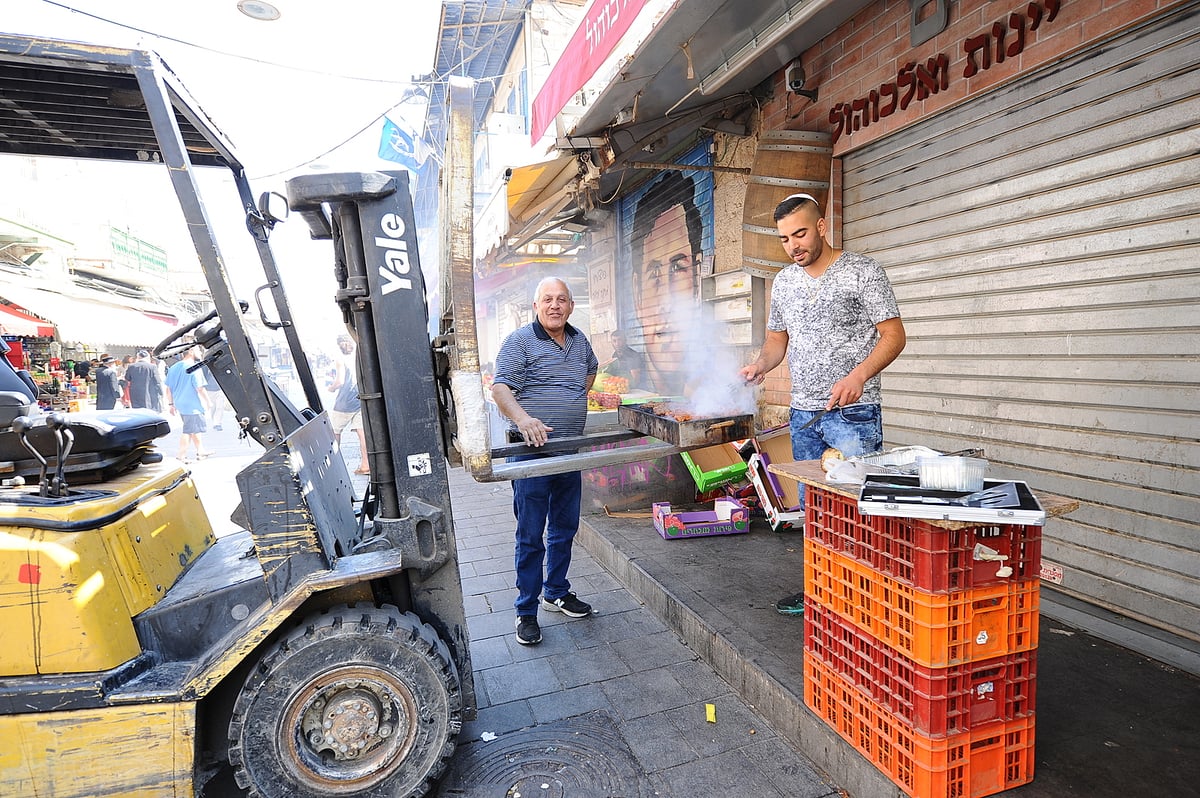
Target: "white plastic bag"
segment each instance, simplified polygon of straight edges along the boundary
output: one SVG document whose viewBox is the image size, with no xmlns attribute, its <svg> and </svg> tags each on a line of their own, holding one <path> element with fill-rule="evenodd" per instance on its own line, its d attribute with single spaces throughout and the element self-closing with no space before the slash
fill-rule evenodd
<svg viewBox="0 0 1200 798">
<path fill-rule="evenodd" d="M 906 446 L 874 454 L 854 457 L 835 463 L 826 475 L 827 481 L 834 484 L 850 484 L 861 485 L 869 474 L 889 474 L 906 473 L 903 469 L 908 466 L 914 465 L 918 456 L 937 456 L 939 452 L 922 446 Z"/>
<path fill-rule="evenodd" d="M 868 474 L 882 474 L 889 473 L 888 469 L 877 465 L 869 464 L 855 458 L 836 462 L 826 474 L 827 481 L 836 484 L 856 484 L 861 485 Z"/>
</svg>

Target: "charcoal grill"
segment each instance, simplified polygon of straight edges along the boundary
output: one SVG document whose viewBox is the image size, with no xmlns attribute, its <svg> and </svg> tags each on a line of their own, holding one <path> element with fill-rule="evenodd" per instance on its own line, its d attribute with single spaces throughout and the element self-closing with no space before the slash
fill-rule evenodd
<svg viewBox="0 0 1200 798">
<path fill-rule="evenodd" d="M 682 421 L 653 412 L 654 403 L 624 404 L 618 408 L 618 422 L 625 427 L 685 449 L 714 445 L 754 437 L 753 414 L 745 414 L 698 418 Z M 676 406 L 681 412 L 686 407 Z"/>
</svg>

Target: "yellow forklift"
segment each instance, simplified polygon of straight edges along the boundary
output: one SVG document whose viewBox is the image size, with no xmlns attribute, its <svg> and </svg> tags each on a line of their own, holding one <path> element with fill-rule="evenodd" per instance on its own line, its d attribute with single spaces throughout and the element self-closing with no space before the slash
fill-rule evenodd
<svg viewBox="0 0 1200 798">
<path fill-rule="evenodd" d="M 232 408 L 241 434 L 262 446 L 262 455 L 236 476 L 241 501 L 233 517 L 241 531 L 215 536 L 188 469 L 154 449 L 169 427 L 159 414 L 135 409 L 68 414 L 39 412 L 34 382 L 0 358 L 0 738 L 0 796 L 23 796 L 421 796 L 449 763 L 462 722 L 474 716 L 475 697 L 447 480 L 448 409 L 428 335 L 426 301 L 406 172 L 318 175 L 290 180 L 286 198 L 315 234 L 332 241 L 338 302 L 357 347 L 359 385 L 369 443 L 370 486 L 359 496 L 333 436 L 267 239 L 290 205 L 275 195 L 257 201 L 230 145 L 153 53 L 0 34 L 0 153 L 129 162 L 129 169 L 165 168 L 180 204 L 215 306 L 155 349 L 164 358 L 197 344 Z M 287 344 L 304 399 L 289 399 L 259 359 L 245 322 L 251 306 L 236 297 L 202 201 L 195 170 L 224 168 L 233 181 L 263 272 L 254 313 Z"/>
</svg>

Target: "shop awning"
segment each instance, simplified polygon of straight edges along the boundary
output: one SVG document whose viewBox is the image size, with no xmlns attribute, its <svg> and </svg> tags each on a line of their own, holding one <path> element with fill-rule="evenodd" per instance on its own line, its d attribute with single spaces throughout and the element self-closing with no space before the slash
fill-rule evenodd
<svg viewBox="0 0 1200 798">
<path fill-rule="evenodd" d="M 52 324 L 32 316 L 10 306 L 0 304 L 0 334 L 12 336 L 31 337 L 49 337 L 54 335 L 54 328 Z"/>
<path fill-rule="evenodd" d="M 593 187 L 600 197 L 612 197 L 639 184 L 625 168 L 630 161 L 668 162 L 691 144 L 697 131 L 708 128 L 739 134 L 746 132 L 738 116 L 755 101 L 751 95 L 757 85 L 791 63 L 833 30 L 870 4 L 871 0 L 677 0 L 657 18 L 651 32 L 636 44 L 623 42 L 617 53 L 633 48 L 618 70 L 602 68 L 594 80 L 597 84 L 611 71 L 609 84 L 585 86 L 590 99 L 568 135 L 558 138 L 559 149 L 594 149 L 603 141 L 604 169 Z"/>
<path fill-rule="evenodd" d="M 871 2 L 867 0 L 682 0 L 671 4 L 609 82 L 590 100 L 571 135 L 582 138 L 599 134 L 627 112 L 633 123 L 621 126 L 635 133 L 610 142 L 624 150 L 642 138 L 637 132 L 650 130 L 720 98 L 743 94 L 789 63 Z"/>
<path fill-rule="evenodd" d="M 508 238 L 510 242 L 534 235 L 546 226 L 560 213 L 573 205 L 579 174 L 579 161 L 573 154 L 526 166 L 511 168 L 507 182 L 507 198 L 510 221 Z"/>
<path fill-rule="evenodd" d="M 58 330 L 58 338 L 65 342 L 77 342 L 102 348 L 106 346 L 151 347 L 157 344 L 179 325 L 164 320 L 170 315 L 158 312 L 153 316 L 133 308 L 114 305 L 106 294 L 65 294 L 23 286 L 0 285 L 0 297 L 28 311 L 51 321 Z"/>
</svg>

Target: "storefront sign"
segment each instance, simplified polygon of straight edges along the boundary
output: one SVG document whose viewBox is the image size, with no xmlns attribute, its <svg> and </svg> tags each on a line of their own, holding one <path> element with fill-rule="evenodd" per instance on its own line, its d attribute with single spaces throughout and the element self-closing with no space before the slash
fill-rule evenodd
<svg viewBox="0 0 1200 798">
<path fill-rule="evenodd" d="M 130 270 L 165 275 L 168 271 L 166 250 L 156 246 L 116 228 L 110 228 L 110 240 L 113 257 L 112 263 Z"/>
<path fill-rule="evenodd" d="M 75 270 L 80 270 L 96 272 L 108 271 L 112 271 L 112 262 L 108 260 L 93 259 L 87 258 L 68 258 L 67 261 L 69 267 Z"/>
<path fill-rule="evenodd" d="M 583 87 L 614 49 L 645 4 L 645 0 L 594 0 L 533 103 L 531 136 L 535 143 L 544 133 L 552 120 L 565 106 L 569 98 Z"/>
<path fill-rule="evenodd" d="M 593 310 L 610 308 L 613 304 L 613 290 L 614 286 L 613 265 L 611 258 L 601 258 L 591 262 L 587 267 L 589 298 Z"/>
<path fill-rule="evenodd" d="M 833 128 L 833 141 L 870 126 L 898 111 L 906 110 L 914 100 L 921 101 L 950 87 L 950 57 L 943 53 L 927 59 L 924 63 L 908 62 L 898 70 L 896 79 L 871 90 L 866 97 L 835 103 L 830 110 L 828 120 Z M 965 38 L 961 44 L 966 62 L 961 79 L 968 79 L 1021 53 L 1025 47 L 1027 34 L 1037 31 L 1041 25 L 1053 21 L 1060 10 L 1060 0 L 1043 0 L 1029 3 L 1023 8 L 1010 14 L 976 35 Z"/>
<path fill-rule="evenodd" d="M 1043 560 L 1040 566 L 1040 579 L 1044 582 L 1048 582 L 1054 584 L 1062 584 L 1064 576 L 1064 569 L 1060 566 Z"/>
</svg>

